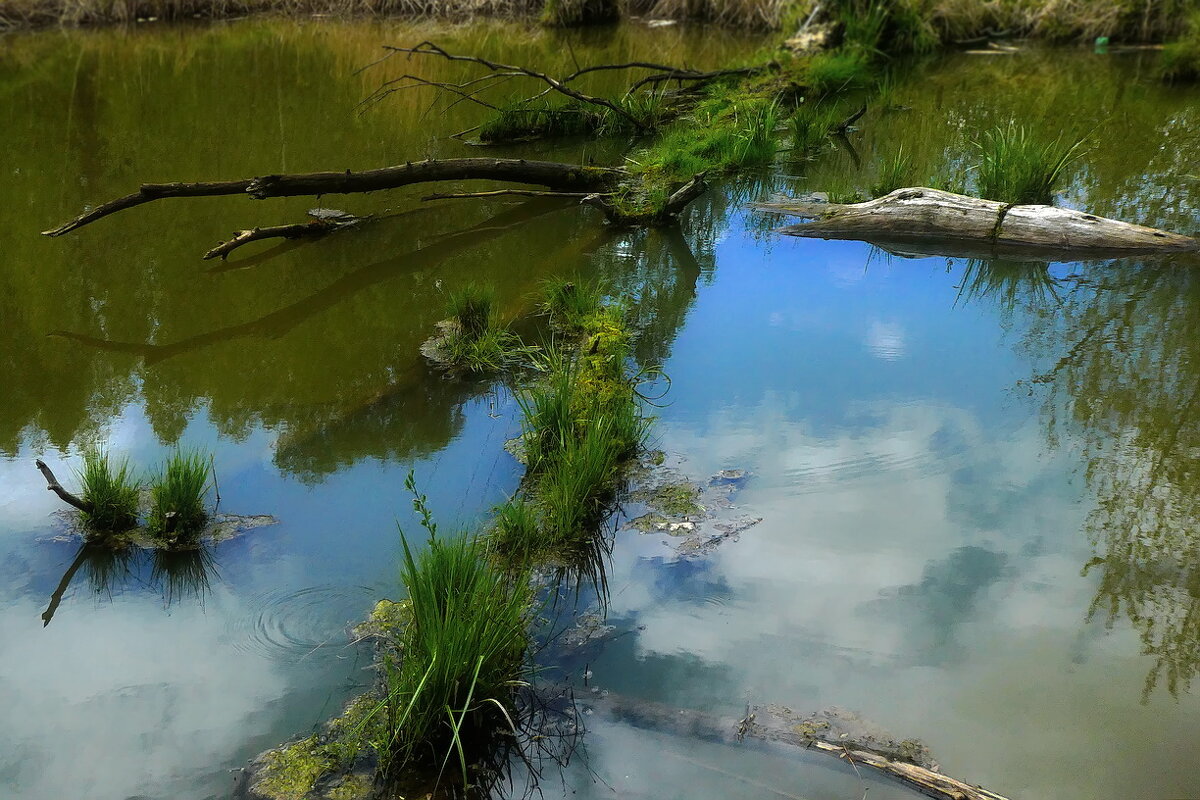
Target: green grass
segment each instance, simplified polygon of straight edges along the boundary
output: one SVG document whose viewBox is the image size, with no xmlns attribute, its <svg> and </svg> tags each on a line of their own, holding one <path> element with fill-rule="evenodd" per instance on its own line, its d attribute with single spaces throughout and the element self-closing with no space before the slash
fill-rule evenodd
<svg viewBox="0 0 1200 800">
<path fill-rule="evenodd" d="M 834 111 L 831 107 L 807 103 L 800 106 L 790 119 L 793 153 L 802 156 L 811 156 L 826 145 L 836 121 Z"/>
<path fill-rule="evenodd" d="M 538 310 L 550 319 L 551 324 L 563 330 L 577 332 L 582 330 L 587 319 L 599 313 L 603 304 L 604 291 L 596 281 L 579 278 L 552 278 L 543 281 L 539 288 Z"/>
<path fill-rule="evenodd" d="M 911 185 L 915 175 L 915 170 L 912 159 L 904 150 L 901 144 L 892 158 L 882 162 L 875 181 L 870 188 L 872 197 L 882 197 L 897 189 Z"/>
<path fill-rule="evenodd" d="M 82 490 L 82 499 L 91 505 L 92 511 L 82 513 L 83 521 L 90 530 L 101 532 L 124 532 L 136 526 L 139 497 L 139 487 L 126 458 L 114 463 L 104 451 L 97 449 L 83 452 L 83 469 L 77 471 Z"/>
<path fill-rule="evenodd" d="M 774 159 L 778 148 L 775 131 L 779 121 L 778 103 L 758 98 L 731 98 L 716 96 L 698 106 L 688 118 L 670 126 L 652 146 L 631 160 L 635 172 L 652 177 L 658 176 L 669 181 L 685 181 L 700 173 L 721 173 L 769 163 Z"/>
<path fill-rule="evenodd" d="M 1068 139 L 1061 135 L 1055 138 L 1050 138 L 1023 126 L 1011 123 L 988 130 L 975 144 L 980 159 L 976 175 L 977 187 L 980 197 L 1006 203 L 1047 204 L 1052 201 L 1054 193 L 1069 176 L 1071 168 L 1085 153 L 1084 138 Z"/>
<path fill-rule="evenodd" d="M 429 549 L 415 556 L 402 532 L 403 559 L 400 576 L 410 599 L 411 620 L 403 632 L 399 654 L 385 662 L 386 697 L 382 704 L 388 736 L 386 753 L 381 754 L 389 772 L 416 765 L 441 771 L 453 760 L 461 767 L 465 782 L 468 767 L 486 759 L 507 731 L 513 731 L 515 712 L 514 694 L 527 672 L 528 627 L 534 612 L 532 590 L 526 575 L 508 576 L 490 563 L 483 540 L 471 537 L 438 538 L 429 524 Z M 414 500 L 425 521 L 429 519 L 423 495 Z"/>
<path fill-rule="evenodd" d="M 519 366 L 527 360 L 532 349 L 524 345 L 518 336 L 498 321 L 496 312 L 497 300 L 493 289 L 475 284 L 469 284 L 451 293 L 447 301 L 449 321 L 442 334 L 434 338 L 427 353 L 445 367 L 473 372 L 495 372 Z"/>
<path fill-rule="evenodd" d="M 808 65 L 807 74 L 808 84 L 816 95 L 820 96 L 833 94 L 870 85 L 874 79 L 875 71 L 869 56 L 860 49 L 852 48 L 823 52 L 813 56 Z"/>
<path fill-rule="evenodd" d="M 530 102 L 518 100 L 499 107 L 495 114 L 483 122 L 477 132 L 480 141 L 487 143 L 503 143 L 545 137 L 582 135 L 591 132 L 604 123 L 606 112 L 573 103 L 546 100 Z"/>
<path fill-rule="evenodd" d="M 455 321 L 463 335 L 472 338 L 478 338 L 494 326 L 497 301 L 495 292 L 492 288 L 470 283 L 450 293 L 447 302 L 447 311 L 451 319 Z"/>
<path fill-rule="evenodd" d="M 168 458 L 158 474 L 151 480 L 151 506 L 147 524 L 150 535 L 170 541 L 195 539 L 208 519 L 206 497 L 211 488 L 211 461 L 209 455 L 198 450 L 176 449 Z"/>
<path fill-rule="evenodd" d="M 1194 82 L 1200 80 L 1200 11 L 1196 11 L 1189 16 L 1182 36 L 1178 40 L 1165 45 L 1160 57 L 1159 69 L 1162 79 L 1168 82 Z"/>
</svg>

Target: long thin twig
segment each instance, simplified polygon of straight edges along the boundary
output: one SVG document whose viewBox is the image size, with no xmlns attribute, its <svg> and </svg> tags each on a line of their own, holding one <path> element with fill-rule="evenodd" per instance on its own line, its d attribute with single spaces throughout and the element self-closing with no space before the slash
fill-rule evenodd
<svg viewBox="0 0 1200 800">
<path fill-rule="evenodd" d="M 584 198 L 607 193 L 577 192 L 564 192 L 514 189 L 503 189 L 490 191 L 451 193 L 434 193 L 421 197 L 422 201 L 429 201 L 451 199 L 470 199 L 506 196 L 535 197 Z"/>
<path fill-rule="evenodd" d="M 479 64 L 496 73 L 516 73 L 542 81 L 555 91 L 580 102 L 603 107 L 624 118 L 639 130 L 646 130 L 645 124 L 618 104 L 605 98 L 589 95 L 572 88 L 562 81 L 544 73 L 526 67 L 503 64 L 479 57 L 450 53 L 432 42 L 426 41 L 410 48 L 386 46 L 386 49 L 399 53 L 406 53 L 410 55 L 431 55 L 454 61 Z"/>
</svg>

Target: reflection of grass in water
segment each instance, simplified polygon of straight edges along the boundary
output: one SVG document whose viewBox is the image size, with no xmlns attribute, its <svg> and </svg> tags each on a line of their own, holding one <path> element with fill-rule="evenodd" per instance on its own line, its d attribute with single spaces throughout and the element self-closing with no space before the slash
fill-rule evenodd
<svg viewBox="0 0 1200 800">
<path fill-rule="evenodd" d="M 81 514 L 85 525 L 92 530 L 103 532 L 121 532 L 133 528 L 137 523 L 138 487 L 126 457 L 118 462 L 111 461 L 109 455 L 101 449 L 87 450 L 83 453 L 84 466 L 77 473 L 82 489 L 82 499 L 92 505 L 92 511 Z"/>
<path fill-rule="evenodd" d="M 194 549 L 175 550 L 159 549 L 152 550 L 150 579 L 152 584 L 161 588 L 165 602 L 169 605 L 186 597 L 202 598 L 207 595 L 210 589 L 210 577 L 215 571 L 215 559 L 208 548 L 199 547 Z"/>
<path fill-rule="evenodd" d="M 106 545 L 84 545 L 83 560 L 83 570 L 90 589 L 94 594 L 111 596 L 115 588 L 120 588 L 131 574 L 138 551 L 135 547 L 128 545 L 120 545 L 112 546 Z"/>
<path fill-rule="evenodd" d="M 1004 309 L 1011 309 L 1021 300 L 1037 306 L 1050 300 L 1059 301 L 1058 281 L 1049 271 L 1046 264 L 1041 262 L 1016 262 L 1000 260 L 969 259 L 966 264 L 956 300 L 970 301 L 987 298 L 994 300 Z"/>
</svg>

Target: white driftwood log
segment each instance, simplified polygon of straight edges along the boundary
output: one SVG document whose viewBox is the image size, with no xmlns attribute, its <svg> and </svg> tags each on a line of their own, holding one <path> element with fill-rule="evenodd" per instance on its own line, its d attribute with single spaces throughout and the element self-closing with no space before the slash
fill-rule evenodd
<svg viewBox="0 0 1200 800">
<path fill-rule="evenodd" d="M 950 255 L 1079 255 L 1112 256 L 1198 250 L 1200 242 L 1193 238 L 1068 209 L 1042 205 L 1014 205 L 964 196 L 931 188 L 917 187 L 897 189 L 886 196 L 858 204 L 783 202 L 755 204 L 760 209 L 807 218 L 813 221 L 780 229 L 780 233 L 813 238 L 861 240 L 882 245 L 908 246 L 921 252 L 934 252 Z"/>
</svg>

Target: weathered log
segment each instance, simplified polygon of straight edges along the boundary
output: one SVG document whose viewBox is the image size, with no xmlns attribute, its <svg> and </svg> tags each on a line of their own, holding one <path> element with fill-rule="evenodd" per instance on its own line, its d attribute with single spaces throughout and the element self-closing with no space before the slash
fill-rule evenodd
<svg viewBox="0 0 1200 800">
<path fill-rule="evenodd" d="M 1200 249 L 1200 241 L 1185 236 L 1072 210 L 1043 205 L 1015 205 L 969 197 L 929 188 L 901 188 L 883 197 L 857 204 L 779 202 L 754 204 L 759 209 L 808 218 L 814 221 L 779 229 L 784 234 L 812 238 L 861 240 L 885 247 L 902 249 L 918 245 L 923 252 L 940 252 L 942 248 L 980 247 L 979 253 L 1037 256 L 1072 254 L 1077 257 L 1109 257 Z"/>
<path fill-rule="evenodd" d="M 360 172 L 325 172 L 302 174 L 279 174 L 231 181 L 151 184 L 144 184 L 135 192 L 84 212 L 68 222 L 42 233 L 48 236 L 60 236 L 111 214 L 162 198 L 212 196 L 246 194 L 256 199 L 282 197 L 369 192 L 428 182 L 477 179 L 539 185 L 562 191 L 603 191 L 611 188 L 628 174 L 623 169 L 584 166 L 566 163 L 493 158 L 460 158 L 427 160 Z"/>
<path fill-rule="evenodd" d="M 68 504 L 85 513 L 92 513 L 93 505 L 64 489 L 52 471 L 41 459 L 35 461 L 37 467 L 47 482 L 47 489 L 54 492 L 58 497 Z"/>
</svg>

